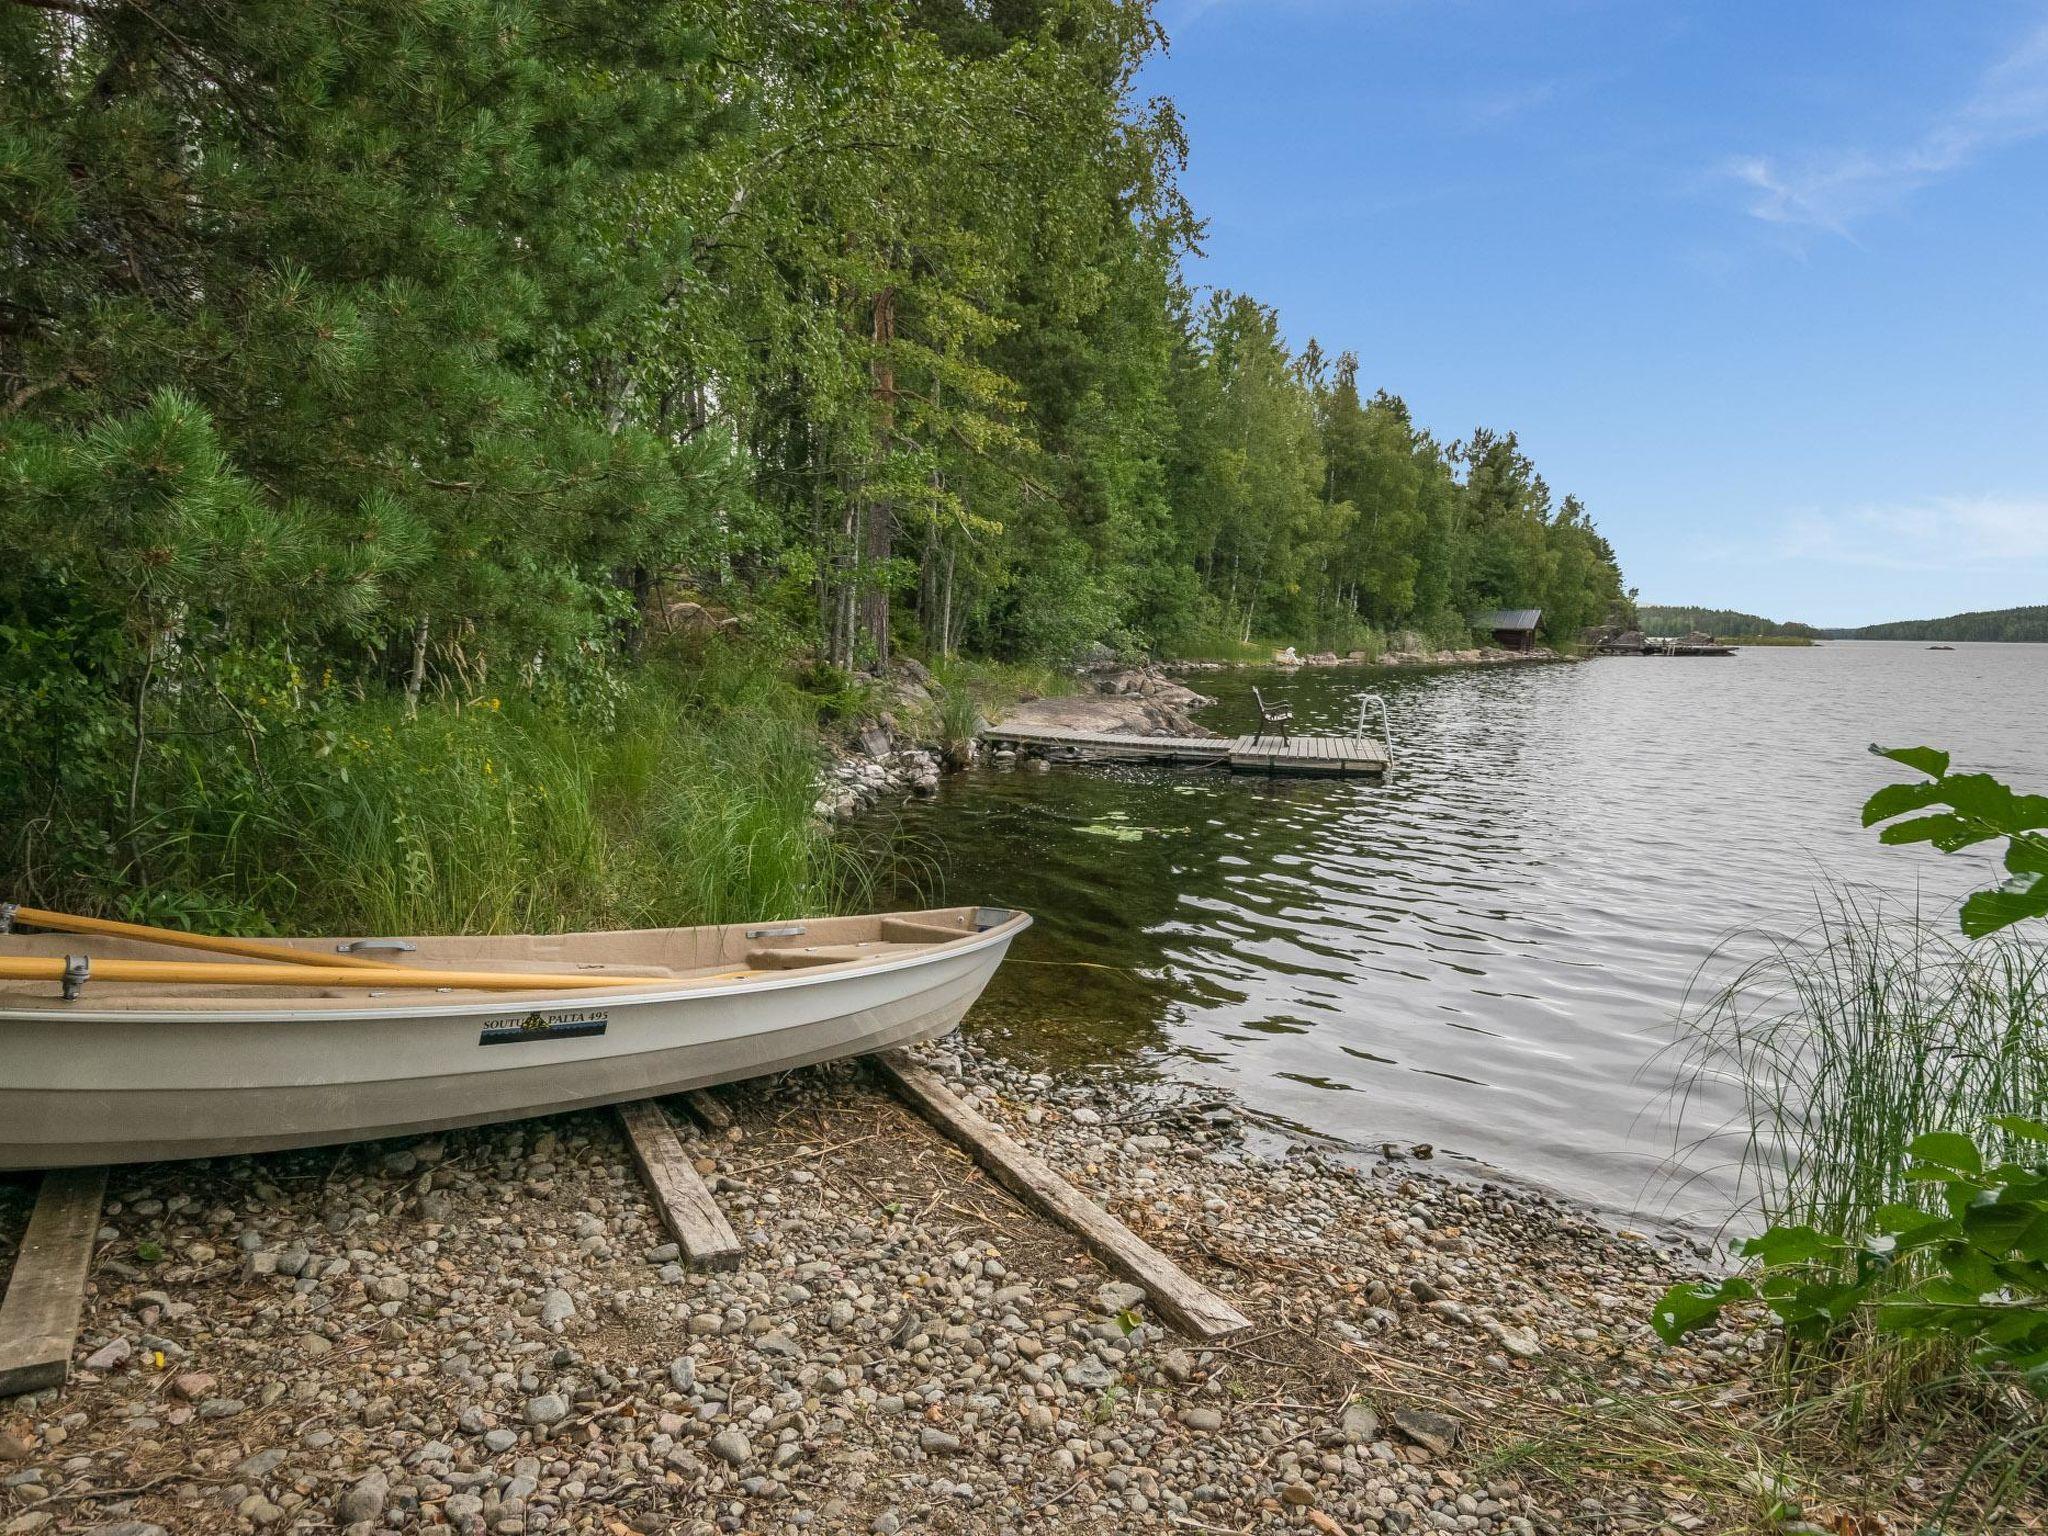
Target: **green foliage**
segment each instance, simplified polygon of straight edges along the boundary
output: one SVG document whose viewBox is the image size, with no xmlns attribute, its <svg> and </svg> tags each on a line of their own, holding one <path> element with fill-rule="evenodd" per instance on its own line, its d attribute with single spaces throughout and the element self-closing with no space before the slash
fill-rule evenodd
<svg viewBox="0 0 2048 1536">
<path fill-rule="evenodd" d="M 1653 1325 L 1667 1341 L 1721 1321 L 1725 1309 L 1761 1304 L 1776 1320 L 1790 1360 L 1819 1362 L 1823 1373 L 1793 1372 L 1799 1388 L 1847 1374 L 1865 1377 L 1895 1412 L 1920 1413 L 1929 1394 L 1957 1401 L 1990 1435 L 1970 1470 L 1989 1467 L 2003 1450 L 2012 1470 L 1991 1479 L 1998 1499 L 2027 1476 L 2024 1436 L 1992 1425 L 2010 1404 L 2001 1393 L 2015 1381 L 2048 1399 L 2048 1126 L 2035 1117 L 2048 1095 L 2048 1057 L 2040 1033 L 2048 953 L 2007 928 L 2041 910 L 2030 902 L 2048 799 L 2016 793 L 1986 774 L 1954 775 L 1945 751 L 1910 747 L 1872 750 L 1926 777 L 1878 791 L 1864 808 L 1865 825 L 1885 824 L 1886 843 L 1928 842 L 1948 852 L 2005 837 L 2012 880 L 1963 904 L 1961 941 L 1924 935 L 1917 923 L 1901 945 L 1883 923 L 1856 917 L 1806 957 L 1780 957 L 1798 1006 L 1760 1020 L 1720 999 L 1696 1071 L 1731 1065 L 1746 1087 L 1751 1109 L 1750 1165 L 1760 1171 L 1767 1229 L 1738 1246 L 1746 1273 L 1670 1289 L 1654 1310 Z M 1946 1128 L 1982 1124 L 1982 1137 Z M 1940 1375 L 1956 1359 L 1962 1375 Z"/>
<path fill-rule="evenodd" d="M 693 655 L 657 659 L 624 683 L 602 677 L 549 686 L 532 697 L 431 700 L 411 718 L 397 699 L 355 700 L 334 687 L 268 691 L 239 701 L 248 732 L 191 738 L 152 764 L 142 783 L 147 815 L 133 855 L 153 877 L 140 889 L 124 874 L 95 885 L 80 870 L 70 886 L 83 904 L 147 920 L 244 931 L 347 932 L 532 932 L 736 921 L 832 910 L 863 898 L 866 866 L 857 849 L 836 843 L 812 814 L 819 754 L 814 707 L 762 654 L 715 645 Z"/>
<path fill-rule="evenodd" d="M 1738 611 L 1710 608 L 1643 604 L 1638 607 L 1638 627 L 1650 634 L 1670 636 L 1702 632 L 1723 640 L 1754 640 L 1772 638 L 1811 640 L 1822 635 L 1820 630 L 1798 622 L 1782 622 Z"/>
<path fill-rule="evenodd" d="M 1614 555 L 1574 501 L 1552 497 L 1509 433 L 1442 446 L 1389 394 L 1361 398 L 1355 361 L 1291 350 L 1274 311 L 1241 294 L 1194 295 L 1180 265 L 1201 227 L 1177 186 L 1187 147 L 1177 112 L 1141 79 L 1164 39 L 1150 1 L 774 0 L 737 8 L 674 0 L 316 4 L 0 6 L 0 538 L 15 557 L 0 568 L 0 841 L 11 891 L 204 923 L 307 917 L 496 926 L 532 905 L 484 879 L 483 827 L 552 862 L 522 874 L 576 910 L 618 911 L 605 813 L 582 824 L 564 807 L 642 802 L 586 792 L 597 749 L 552 734 L 612 709 L 664 763 L 728 772 L 634 709 L 671 684 L 638 676 L 671 590 L 685 589 L 823 663 L 814 715 L 855 717 L 868 700 L 845 676 L 905 649 L 1051 665 L 1088 653 L 1276 637 L 1311 648 L 1374 650 L 1388 629 L 1447 630 L 1478 602 L 1544 606 L 1557 635 L 1620 601 Z M 700 860 L 750 903 L 809 877 L 758 879 L 761 845 L 743 816 Z M 394 811 L 414 779 L 477 838 Z M 319 868 L 283 853 L 283 814 L 323 859 Z"/>
<path fill-rule="evenodd" d="M 1911 1194 L 1902 1173 L 1908 1144 L 1929 1127 L 1976 1123 L 2048 1102 L 2048 1046 L 2038 1023 L 2048 1012 L 2048 950 L 2013 933 L 1973 943 L 1915 914 L 1846 890 L 1823 899 L 1815 925 L 1791 937 L 1737 935 L 1722 954 L 1740 954 L 1760 939 L 1763 951 L 1686 1012 L 1683 1051 L 1675 1064 L 1678 1080 L 1733 1082 L 1743 1095 L 1742 1171 L 1767 1221 L 1840 1232 L 1866 1226 L 1880 1207 Z"/>
<path fill-rule="evenodd" d="M 1850 629 L 1834 629 L 1824 632 L 1831 638 L 1957 642 L 2048 642 L 2048 606 L 2027 606 L 2000 610 L 1967 612 L 1934 619 L 1885 623 Z"/>
<path fill-rule="evenodd" d="M 939 738 L 949 747 L 958 747 L 973 741 L 983 718 L 979 702 L 970 688 L 943 684 L 938 694 Z"/>
<path fill-rule="evenodd" d="M 703 67 L 708 42 L 670 0 L 569 8 L 464 0 L 426 10 L 389 1 L 339 9 L 260 2 L 233 6 L 7 8 L 0 16 L 0 220 L 9 240 L 0 307 L 0 539 L 17 557 L 0 568 L 0 795 L 17 873 L 111 873 L 149 882 L 147 786 L 170 783 L 202 734 L 260 731 L 266 695 L 330 675 L 373 694 L 437 662 L 472 692 L 493 662 L 506 689 L 518 668 L 561 670 L 602 643 L 620 614 L 615 571 L 687 554 L 710 519 L 699 485 L 707 455 L 609 419 L 580 395 L 579 341 L 620 312 L 653 305 L 689 257 L 673 229 L 625 256 L 602 241 L 603 213 L 634 201 L 652 175 L 714 134 L 719 112 Z"/>
<path fill-rule="evenodd" d="M 973 658 L 957 658 L 939 661 L 932 670 L 936 681 L 949 699 L 956 695 L 970 700 L 981 713 L 994 719 L 1023 700 L 1067 695 L 1076 691 L 1079 685 L 1071 671 L 1041 663 L 999 662 Z"/>
<path fill-rule="evenodd" d="M 1728 1306 L 1760 1300 L 1776 1317 L 1790 1341 L 1822 1347 L 1864 1320 L 1879 1333 L 1911 1340 L 1938 1339 L 1965 1345 L 1974 1364 L 1997 1373 L 2011 1373 L 2048 1398 L 2048 1157 L 2041 1154 L 2048 1124 L 2015 1115 L 1999 1121 L 2007 1135 L 2036 1144 L 2029 1160 L 1990 1161 L 1972 1137 L 1951 1132 L 1930 1132 L 1912 1142 L 1906 1176 L 1932 1197 L 1881 1207 L 1869 1228 L 1852 1236 L 1832 1236 L 1809 1226 L 1774 1227 L 1740 1245 L 1739 1253 L 1754 1263 L 1757 1273 L 1667 1291 L 1653 1314 L 1653 1325 L 1668 1342 L 1713 1323 Z"/>
<path fill-rule="evenodd" d="M 1887 749 L 1873 745 L 1872 752 L 1927 775 L 1925 779 L 1885 787 L 1869 798 L 1862 812 L 1865 827 L 1884 823 L 1879 839 L 1889 845 L 1925 842 L 1946 853 L 2001 839 L 2005 840 L 2004 864 L 2008 878 L 1998 887 L 1973 893 L 1961 907 L 1960 920 L 1964 933 L 1977 938 L 2029 918 L 2048 914 L 2048 796 L 2017 793 L 1987 773 L 1952 774 L 1948 753 L 1925 747 Z"/>
</svg>

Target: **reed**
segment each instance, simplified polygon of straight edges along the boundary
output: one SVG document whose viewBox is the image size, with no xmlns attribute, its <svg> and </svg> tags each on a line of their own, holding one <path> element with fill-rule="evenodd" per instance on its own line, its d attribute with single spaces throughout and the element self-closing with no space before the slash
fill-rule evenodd
<svg viewBox="0 0 2048 1536">
<path fill-rule="evenodd" d="M 190 771 L 185 782 L 161 787 L 143 858 L 155 889 L 177 890 L 180 919 L 202 912 L 205 925 L 305 932 L 515 932 L 719 922 L 845 909 L 862 903 L 873 877 L 871 859 L 833 836 L 812 814 L 820 752 L 814 706 L 774 667 L 725 646 L 648 665 L 582 699 L 536 698 L 431 703 L 409 720 L 396 700 L 372 700 L 323 711 L 317 728 L 280 732 L 262 744 L 261 773 L 246 779 Z M 140 917 L 163 915 L 148 893 L 119 893 L 105 901 Z"/>
<path fill-rule="evenodd" d="M 937 698 L 939 737 L 947 748 L 956 749 L 974 739 L 983 718 L 982 705 L 970 687 L 947 684 L 942 686 Z"/>
<path fill-rule="evenodd" d="M 1081 685 L 1073 671 L 1048 665 L 948 658 L 931 664 L 933 704 L 929 723 L 951 760 L 957 764 L 967 760 L 969 747 L 984 722 L 1002 720 L 1021 700 L 1070 694 Z"/>
<path fill-rule="evenodd" d="M 1739 1157 L 1759 1226 L 1809 1225 L 1826 1234 L 1867 1234 L 1880 1207 L 1896 1201 L 1928 1205 L 1939 1188 L 1907 1179 L 1908 1145 L 1924 1131 L 1955 1130 L 1980 1135 L 1991 1156 L 2020 1151 L 1988 1124 L 1997 1115 L 2038 1115 L 2048 1096 L 2048 950 L 2013 933 L 1969 942 L 1957 935 L 1950 912 L 1937 921 L 1838 885 L 1822 893 L 1815 923 L 1790 939 L 1748 934 L 1723 947 L 1722 959 L 1748 952 L 1751 958 L 1685 1010 L 1678 1080 L 1695 1086 L 1713 1077 L 1736 1084 L 1746 1123 Z M 1949 1507 L 1998 1511 L 2043 1470 L 2044 1448 L 2038 1416 L 2016 1412 L 2010 1392 L 1947 1339 L 1905 1338 L 1867 1326 L 1844 1328 L 1819 1346 L 1780 1348 L 1771 1419 L 1781 1435 L 1835 1461 L 1884 1448 L 1873 1460 L 1917 1468 Z M 1910 1260 L 1887 1272 L 1873 1298 L 1916 1277 Z M 1695 1096 L 1681 1089 L 1681 1126 Z M 1710 1136 L 1728 1128 L 1694 1126 Z"/>
<path fill-rule="evenodd" d="M 1191 630 L 1161 646 L 1161 655 L 1171 660 L 1253 664 L 1270 663 L 1276 653 L 1284 649 L 1289 641 L 1264 638 L 1242 639 L 1235 630 L 1227 627 L 1205 627 Z"/>
<path fill-rule="evenodd" d="M 1744 934 L 1721 947 L 1719 962 L 1750 952 L 1732 978 L 1706 989 L 1684 1011 L 1679 1080 L 1728 1079 L 1738 1085 L 1748 1125 L 1739 1156 L 1758 1214 L 1771 1223 L 1807 1223 L 1829 1232 L 1861 1232 L 1884 1203 L 1919 1198 L 1924 1187 L 1905 1179 L 1906 1147 L 1916 1135 L 1932 1129 L 1980 1130 L 1998 1114 L 2037 1114 L 2048 1093 L 2048 948 L 2014 935 L 1972 942 L 1956 936 L 1951 920 L 1937 922 L 1846 887 L 1832 886 L 1819 899 L 1815 923 L 1794 937 Z"/>
</svg>

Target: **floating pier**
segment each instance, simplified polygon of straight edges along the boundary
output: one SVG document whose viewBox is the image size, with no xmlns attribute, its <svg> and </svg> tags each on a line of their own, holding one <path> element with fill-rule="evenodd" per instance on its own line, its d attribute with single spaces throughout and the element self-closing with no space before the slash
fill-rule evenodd
<svg viewBox="0 0 2048 1536">
<path fill-rule="evenodd" d="M 1284 775 L 1383 777 L 1389 765 L 1389 754 L 1383 742 L 1364 737 L 1249 735 L 1233 738 L 1155 737 L 1044 726 L 996 726 L 985 728 L 981 739 L 992 745 L 1044 750 L 1083 759 L 1172 763 L 1196 766 L 1228 766 L 1233 772 Z"/>
</svg>

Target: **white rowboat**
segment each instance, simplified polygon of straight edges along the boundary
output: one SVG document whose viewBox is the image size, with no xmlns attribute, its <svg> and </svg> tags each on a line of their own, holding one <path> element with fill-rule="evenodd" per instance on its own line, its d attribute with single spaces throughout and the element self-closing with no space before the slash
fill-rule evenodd
<svg viewBox="0 0 2048 1536">
<path fill-rule="evenodd" d="M 567 990 L 370 985 L 344 971 L 296 985 L 172 985 L 140 980 L 0 980 L 0 1170 L 221 1155 L 405 1135 L 667 1094 L 936 1038 L 955 1028 L 1030 918 L 1008 910 L 967 907 L 796 922 L 537 936 L 269 941 L 310 956 L 364 956 L 400 969 L 623 978 L 617 985 Z M 94 960 L 164 960 L 187 952 L 142 939 L 0 933 L 0 960 L 66 956 L 89 949 Z M 204 969 L 222 975 L 243 964 L 278 971 L 258 959 L 232 959 Z"/>
</svg>

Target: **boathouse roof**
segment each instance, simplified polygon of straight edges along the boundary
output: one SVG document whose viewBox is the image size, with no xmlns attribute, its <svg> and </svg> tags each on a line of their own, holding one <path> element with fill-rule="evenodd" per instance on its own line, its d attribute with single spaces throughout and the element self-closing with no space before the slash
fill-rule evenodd
<svg viewBox="0 0 2048 1536">
<path fill-rule="evenodd" d="M 1493 631 L 1535 631 L 1539 626 L 1542 610 L 1538 608 L 1482 611 L 1472 615 L 1472 623 L 1475 628 Z"/>
</svg>

